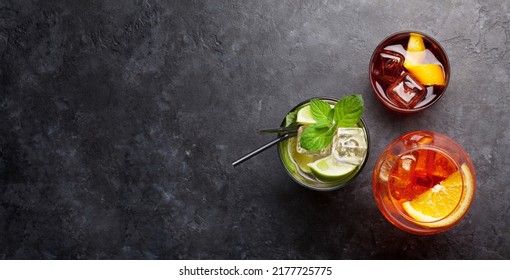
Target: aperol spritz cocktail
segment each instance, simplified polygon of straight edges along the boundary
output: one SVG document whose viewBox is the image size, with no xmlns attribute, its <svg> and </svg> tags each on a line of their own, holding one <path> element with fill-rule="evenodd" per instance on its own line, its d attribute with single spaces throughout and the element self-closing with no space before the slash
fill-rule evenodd
<svg viewBox="0 0 510 280">
<path fill-rule="evenodd" d="M 376 201 L 383 215 L 393 224 L 403 230 L 417 234 L 433 234 L 447 230 L 459 222 L 469 209 L 475 193 L 475 172 L 474 167 L 469 157 L 462 147 L 449 137 L 435 132 L 425 131 L 416 131 L 401 136 L 392 142 L 382 153 L 375 165 L 373 176 L 373 193 Z"/>
</svg>

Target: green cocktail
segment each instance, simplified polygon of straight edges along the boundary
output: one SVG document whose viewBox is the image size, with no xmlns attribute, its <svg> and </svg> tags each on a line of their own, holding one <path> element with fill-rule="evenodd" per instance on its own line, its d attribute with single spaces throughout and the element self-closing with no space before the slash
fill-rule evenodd
<svg viewBox="0 0 510 280">
<path fill-rule="evenodd" d="M 301 185 L 314 190 L 323 191 L 335 190 L 345 185 L 356 176 L 363 168 L 369 155 L 369 134 L 365 124 L 361 117 L 363 109 L 363 102 L 361 96 L 350 95 L 343 98 L 339 101 L 332 98 L 319 98 L 307 100 L 299 104 L 290 111 L 281 126 L 299 126 L 297 136 L 280 142 L 278 149 L 280 158 L 288 173 L 295 181 Z"/>
</svg>

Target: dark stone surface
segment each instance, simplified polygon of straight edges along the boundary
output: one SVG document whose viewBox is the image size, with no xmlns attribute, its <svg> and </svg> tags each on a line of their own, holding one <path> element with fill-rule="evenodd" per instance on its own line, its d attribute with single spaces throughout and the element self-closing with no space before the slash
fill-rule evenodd
<svg viewBox="0 0 510 280">
<path fill-rule="evenodd" d="M 510 259 L 510 192 L 508 174 L 510 163 L 509 93 L 510 75 L 510 8 L 507 1 L 394 1 L 390 4 L 374 1 L 52 1 L 0 1 L 0 259 L 311 259 Z M 427 129 L 447 134 L 460 143 L 470 155 L 476 167 L 478 190 L 472 208 L 463 221 L 449 231 L 435 236 L 415 236 L 398 230 L 384 219 L 372 198 L 371 175 L 376 158 L 392 138 L 416 129 Z M 311 192 L 297 185 L 286 175 L 274 148 L 233 169 L 230 162 L 271 139 L 254 133 L 255 128 L 277 126 L 287 110 L 300 101 L 315 96 L 339 97 L 352 92 L 362 94 L 366 103 L 365 119 L 371 132 L 371 156 L 363 173 L 349 187 L 330 193 Z M 373 49 L 387 35 L 408 28 L 428 33 L 441 42 L 449 56 L 453 75 L 444 98 L 423 113 L 402 117 L 385 110 L 373 94 L 368 79 L 368 64 Z"/>
</svg>

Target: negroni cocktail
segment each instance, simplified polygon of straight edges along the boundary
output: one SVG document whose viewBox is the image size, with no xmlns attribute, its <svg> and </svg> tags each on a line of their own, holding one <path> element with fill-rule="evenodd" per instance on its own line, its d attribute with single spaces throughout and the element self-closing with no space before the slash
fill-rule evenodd
<svg viewBox="0 0 510 280">
<path fill-rule="evenodd" d="M 369 71 L 371 84 L 377 96 L 384 105 L 395 111 L 405 113 L 413 113 L 424 109 L 435 103 L 443 94 L 448 84 L 450 71 L 448 59 L 445 52 L 438 42 L 423 33 L 415 32 L 402 32 L 390 36 L 381 42 L 374 51 L 370 63 Z"/>
</svg>

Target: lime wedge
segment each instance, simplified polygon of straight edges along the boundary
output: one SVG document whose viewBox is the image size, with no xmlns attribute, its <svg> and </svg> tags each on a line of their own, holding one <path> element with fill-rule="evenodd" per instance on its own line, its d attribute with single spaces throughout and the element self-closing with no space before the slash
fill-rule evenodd
<svg viewBox="0 0 510 280">
<path fill-rule="evenodd" d="M 309 105 L 306 105 L 298 110 L 297 113 L 297 122 L 301 124 L 315 124 L 316 122 L 313 118 Z"/>
<path fill-rule="evenodd" d="M 336 181 L 345 178 L 351 174 L 355 170 L 357 166 L 349 164 L 337 163 L 332 155 L 327 157 L 323 158 L 308 164 L 308 166 L 317 179 L 324 181 Z"/>
<path fill-rule="evenodd" d="M 311 124 L 315 124 L 316 122 L 314 119 L 312 114 L 311 111 L 310 105 L 306 105 L 298 110 L 297 113 L 297 122 L 304 125 Z M 333 108 L 335 106 L 330 104 L 330 107 Z"/>
</svg>

